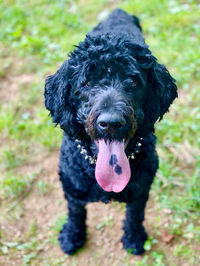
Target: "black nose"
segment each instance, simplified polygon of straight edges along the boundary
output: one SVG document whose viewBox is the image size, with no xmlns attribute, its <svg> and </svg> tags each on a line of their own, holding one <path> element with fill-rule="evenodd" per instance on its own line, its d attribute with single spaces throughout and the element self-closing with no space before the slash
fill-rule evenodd
<svg viewBox="0 0 200 266">
<path fill-rule="evenodd" d="M 98 127 L 102 130 L 104 131 L 115 130 L 119 129 L 123 127 L 123 124 L 124 126 L 126 122 L 125 120 L 121 115 L 114 113 L 110 112 L 112 113 L 104 113 L 100 114 L 97 120 Z"/>
</svg>

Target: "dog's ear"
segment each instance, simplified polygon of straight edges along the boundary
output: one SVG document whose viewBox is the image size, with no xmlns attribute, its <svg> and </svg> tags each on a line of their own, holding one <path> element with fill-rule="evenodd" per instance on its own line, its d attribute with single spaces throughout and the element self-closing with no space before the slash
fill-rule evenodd
<svg viewBox="0 0 200 266">
<path fill-rule="evenodd" d="M 146 126 L 152 129 L 154 124 L 158 119 L 161 120 L 164 114 L 168 111 L 169 107 L 175 98 L 178 96 L 177 91 L 177 87 L 174 80 L 164 65 L 159 64 L 156 59 L 152 54 L 147 45 L 143 47 L 138 45 L 129 44 L 128 48 L 131 48 L 132 53 L 135 59 L 136 59 L 140 66 L 146 74 L 147 79 L 146 80 L 146 95 L 143 108 L 145 115 L 145 122 Z"/>
<path fill-rule="evenodd" d="M 150 74 L 151 78 L 153 79 L 151 83 L 154 88 L 154 81 L 155 83 L 160 103 L 160 112 L 159 116 L 160 120 L 162 119 L 163 115 L 167 112 L 168 112 L 170 106 L 176 97 L 178 97 L 177 91 L 177 87 L 174 80 L 164 65 L 159 64 L 156 61 L 152 68 L 152 70 Z"/>
<path fill-rule="evenodd" d="M 143 46 L 135 45 L 130 42 L 125 44 L 127 48 L 131 49 L 131 53 L 136 60 L 147 75 L 146 86 L 147 91 L 145 100 L 144 107 L 146 122 L 152 125 L 159 119 L 160 121 L 164 114 L 168 111 L 169 107 L 175 98 L 178 96 L 177 91 L 177 87 L 174 80 L 164 65 L 159 64 L 147 46 L 141 47 Z"/>
<path fill-rule="evenodd" d="M 76 112 L 70 100 L 70 96 L 71 88 L 69 81 L 70 75 L 68 65 L 68 61 L 65 61 L 63 65 L 60 68 L 55 74 L 48 77 L 45 82 L 45 90 L 44 94 L 45 98 L 45 107 L 49 110 L 53 121 L 56 125 L 60 124 L 61 128 L 70 136 L 76 136 Z"/>
<path fill-rule="evenodd" d="M 178 96 L 177 91 L 177 87 L 175 83 L 175 81 L 171 76 L 167 69 L 166 70 L 165 66 L 158 63 L 157 62 L 155 58 L 153 58 L 154 61 L 152 65 L 148 70 L 147 79 L 147 91 L 148 91 L 145 105 L 146 107 L 146 116 L 148 117 L 148 121 L 151 122 L 155 123 L 157 119 L 161 120 L 164 114 L 168 111 L 169 107 L 176 97 Z"/>
<path fill-rule="evenodd" d="M 161 120 L 164 114 L 168 111 L 171 104 L 178 95 L 177 92 L 177 87 L 174 80 L 168 71 L 165 66 L 158 63 L 155 57 L 151 56 L 148 56 L 148 60 L 142 64 L 147 74 L 147 82 L 146 86 L 147 91 L 146 98 L 144 106 L 145 115 L 147 122 L 153 125 L 158 119 Z"/>
</svg>

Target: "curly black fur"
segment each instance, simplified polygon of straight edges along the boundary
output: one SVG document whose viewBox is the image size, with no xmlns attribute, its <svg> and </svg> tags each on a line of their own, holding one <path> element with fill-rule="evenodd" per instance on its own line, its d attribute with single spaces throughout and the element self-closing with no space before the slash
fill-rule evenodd
<svg viewBox="0 0 200 266">
<path fill-rule="evenodd" d="M 64 252 L 72 254 L 83 245 L 86 239 L 86 212 L 85 205 L 89 202 L 102 201 L 107 203 L 112 199 L 127 203 L 126 219 L 124 223 L 124 233 L 122 240 L 124 247 L 134 254 L 142 254 L 144 250 L 143 246 L 147 236 L 142 223 L 144 219 L 144 211 L 150 188 L 158 167 L 158 157 L 155 150 L 156 139 L 153 134 L 155 122 L 163 117 L 170 105 L 177 96 L 177 88 L 174 80 L 164 66 L 158 63 L 145 43 L 138 20 L 135 16 L 131 16 L 122 10 L 116 8 L 107 20 L 96 27 L 87 35 L 84 41 L 79 44 L 56 73 L 46 79 L 45 90 L 45 104 L 50 113 L 54 123 L 59 124 L 64 131 L 60 157 L 59 172 L 65 196 L 68 201 L 68 221 L 60 233 L 59 239 Z M 133 152 L 137 141 L 143 136 L 142 147 L 134 160 L 130 160 L 131 176 L 130 182 L 121 193 L 105 192 L 98 184 L 94 176 L 95 166 L 90 164 L 80 153 L 75 142 L 78 137 L 90 157 L 98 152 L 93 141 L 103 138 L 107 140 L 126 140 L 128 144 L 125 151 L 127 155 Z M 123 122 L 116 123 L 114 127 L 104 131 L 105 124 L 99 124 L 98 120 L 101 115 L 113 113 Z"/>
</svg>

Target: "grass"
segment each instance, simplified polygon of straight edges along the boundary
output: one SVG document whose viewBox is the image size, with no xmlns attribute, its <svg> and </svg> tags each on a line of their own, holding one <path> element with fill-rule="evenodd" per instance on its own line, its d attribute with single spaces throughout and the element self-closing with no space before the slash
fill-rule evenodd
<svg viewBox="0 0 200 266">
<path fill-rule="evenodd" d="M 12 224 L 18 215 L 8 215 L 6 211 L 10 205 L 20 201 L 15 211 L 21 213 L 24 207 L 24 199 L 20 197 L 29 191 L 29 198 L 33 197 L 35 189 L 40 197 L 51 197 L 52 190 L 47 182 L 42 179 L 44 174 L 37 166 L 38 161 L 58 150 L 62 134 L 60 128 L 54 128 L 43 105 L 43 92 L 44 80 L 47 75 L 56 71 L 60 64 L 65 60 L 75 44 L 84 39 L 85 34 L 96 24 L 98 15 L 115 7 L 120 6 L 130 13 L 134 13 L 140 17 L 146 40 L 154 54 L 160 62 L 165 64 L 177 81 L 179 89 L 179 97 L 161 122 L 157 124 L 158 150 L 160 157 L 160 168 L 152 188 L 152 196 L 157 204 L 155 210 L 158 215 L 154 222 L 153 237 L 149 239 L 145 246 L 147 250 L 146 255 L 136 261 L 135 265 L 198 265 L 200 260 L 199 256 L 200 228 L 199 220 L 200 200 L 199 180 L 200 172 L 200 109 L 199 105 L 200 99 L 200 52 L 199 48 L 200 30 L 199 20 L 200 14 L 200 5 L 198 0 L 171 0 L 167 1 L 155 0 L 98 1 L 92 0 L 63 0 L 59 1 L 39 0 L 30 1 L 20 0 L 3 0 L 0 5 L 0 80 L 3 92 L 0 96 L 0 153 L 1 161 L 0 194 L 1 220 Z M 63 220 L 61 216 L 51 229 L 54 233 L 44 238 L 44 245 L 41 245 L 38 235 L 37 222 L 32 221 L 25 237 L 14 237 L 10 240 L 8 231 L 0 229 L 0 263 L 6 253 L 11 257 L 17 254 L 22 258 L 21 264 L 44 263 L 40 265 L 63 265 L 66 258 L 46 257 L 42 262 L 40 255 L 51 242 L 57 243 L 55 239 L 58 229 Z M 161 237 L 160 232 L 164 218 L 163 210 L 168 212 L 168 232 L 174 236 L 172 244 L 174 249 L 167 249 L 170 253 L 166 255 L 165 246 L 161 245 Z M 111 215 L 107 219 L 97 224 L 97 228 L 107 227 L 111 228 L 115 226 Z M 123 265 L 130 265 L 132 261 L 132 255 L 128 254 L 120 260 Z M 79 261 L 79 257 L 75 256 L 70 265 L 76 265 Z M 120 208 L 117 204 L 111 205 L 122 213 L 125 208 Z M 102 257 L 99 252 L 95 253 L 98 258 Z M 28 166 L 29 171 L 25 170 Z"/>
</svg>

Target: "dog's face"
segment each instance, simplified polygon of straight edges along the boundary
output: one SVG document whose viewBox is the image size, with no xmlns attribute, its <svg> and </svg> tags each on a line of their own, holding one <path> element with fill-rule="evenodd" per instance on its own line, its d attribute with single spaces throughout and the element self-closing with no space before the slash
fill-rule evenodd
<svg viewBox="0 0 200 266">
<path fill-rule="evenodd" d="M 145 99 L 145 89 L 147 75 L 145 73 L 135 61 L 121 60 L 121 55 L 117 58 L 105 61 L 105 55 L 98 54 L 97 58 L 98 64 L 93 66 L 93 60 L 91 59 L 90 71 L 89 71 L 85 82 L 78 87 L 78 78 L 71 82 L 72 91 L 77 97 L 76 107 L 77 113 L 77 121 L 85 127 L 87 132 L 94 142 L 99 139 L 125 141 L 127 145 L 129 139 L 134 136 L 135 131 L 144 122 L 144 116 L 143 107 Z"/>
<path fill-rule="evenodd" d="M 45 95 L 45 102 L 47 109 L 49 109 L 54 122 L 60 125 L 68 135 L 82 139 L 89 138 L 95 142 L 98 147 L 99 151 L 97 160 L 96 173 L 97 180 L 106 191 L 113 191 L 118 192 L 122 190 L 129 180 L 128 177 L 130 170 L 124 150 L 130 139 L 136 136 L 140 136 L 153 131 L 154 125 L 157 119 L 161 118 L 168 109 L 175 97 L 177 97 L 177 89 L 173 79 L 163 65 L 158 64 L 147 47 L 141 47 L 131 43 L 115 38 L 108 36 L 88 37 L 78 46 L 70 56 L 70 59 L 64 63 L 57 73 L 46 80 Z M 114 174 L 121 175 L 123 181 L 114 188 L 112 182 L 106 183 L 107 176 L 102 176 L 102 168 L 110 174 L 110 167 L 114 167 Z M 106 159 L 109 163 L 105 165 Z M 128 172 L 125 171 L 129 168 Z"/>
</svg>

